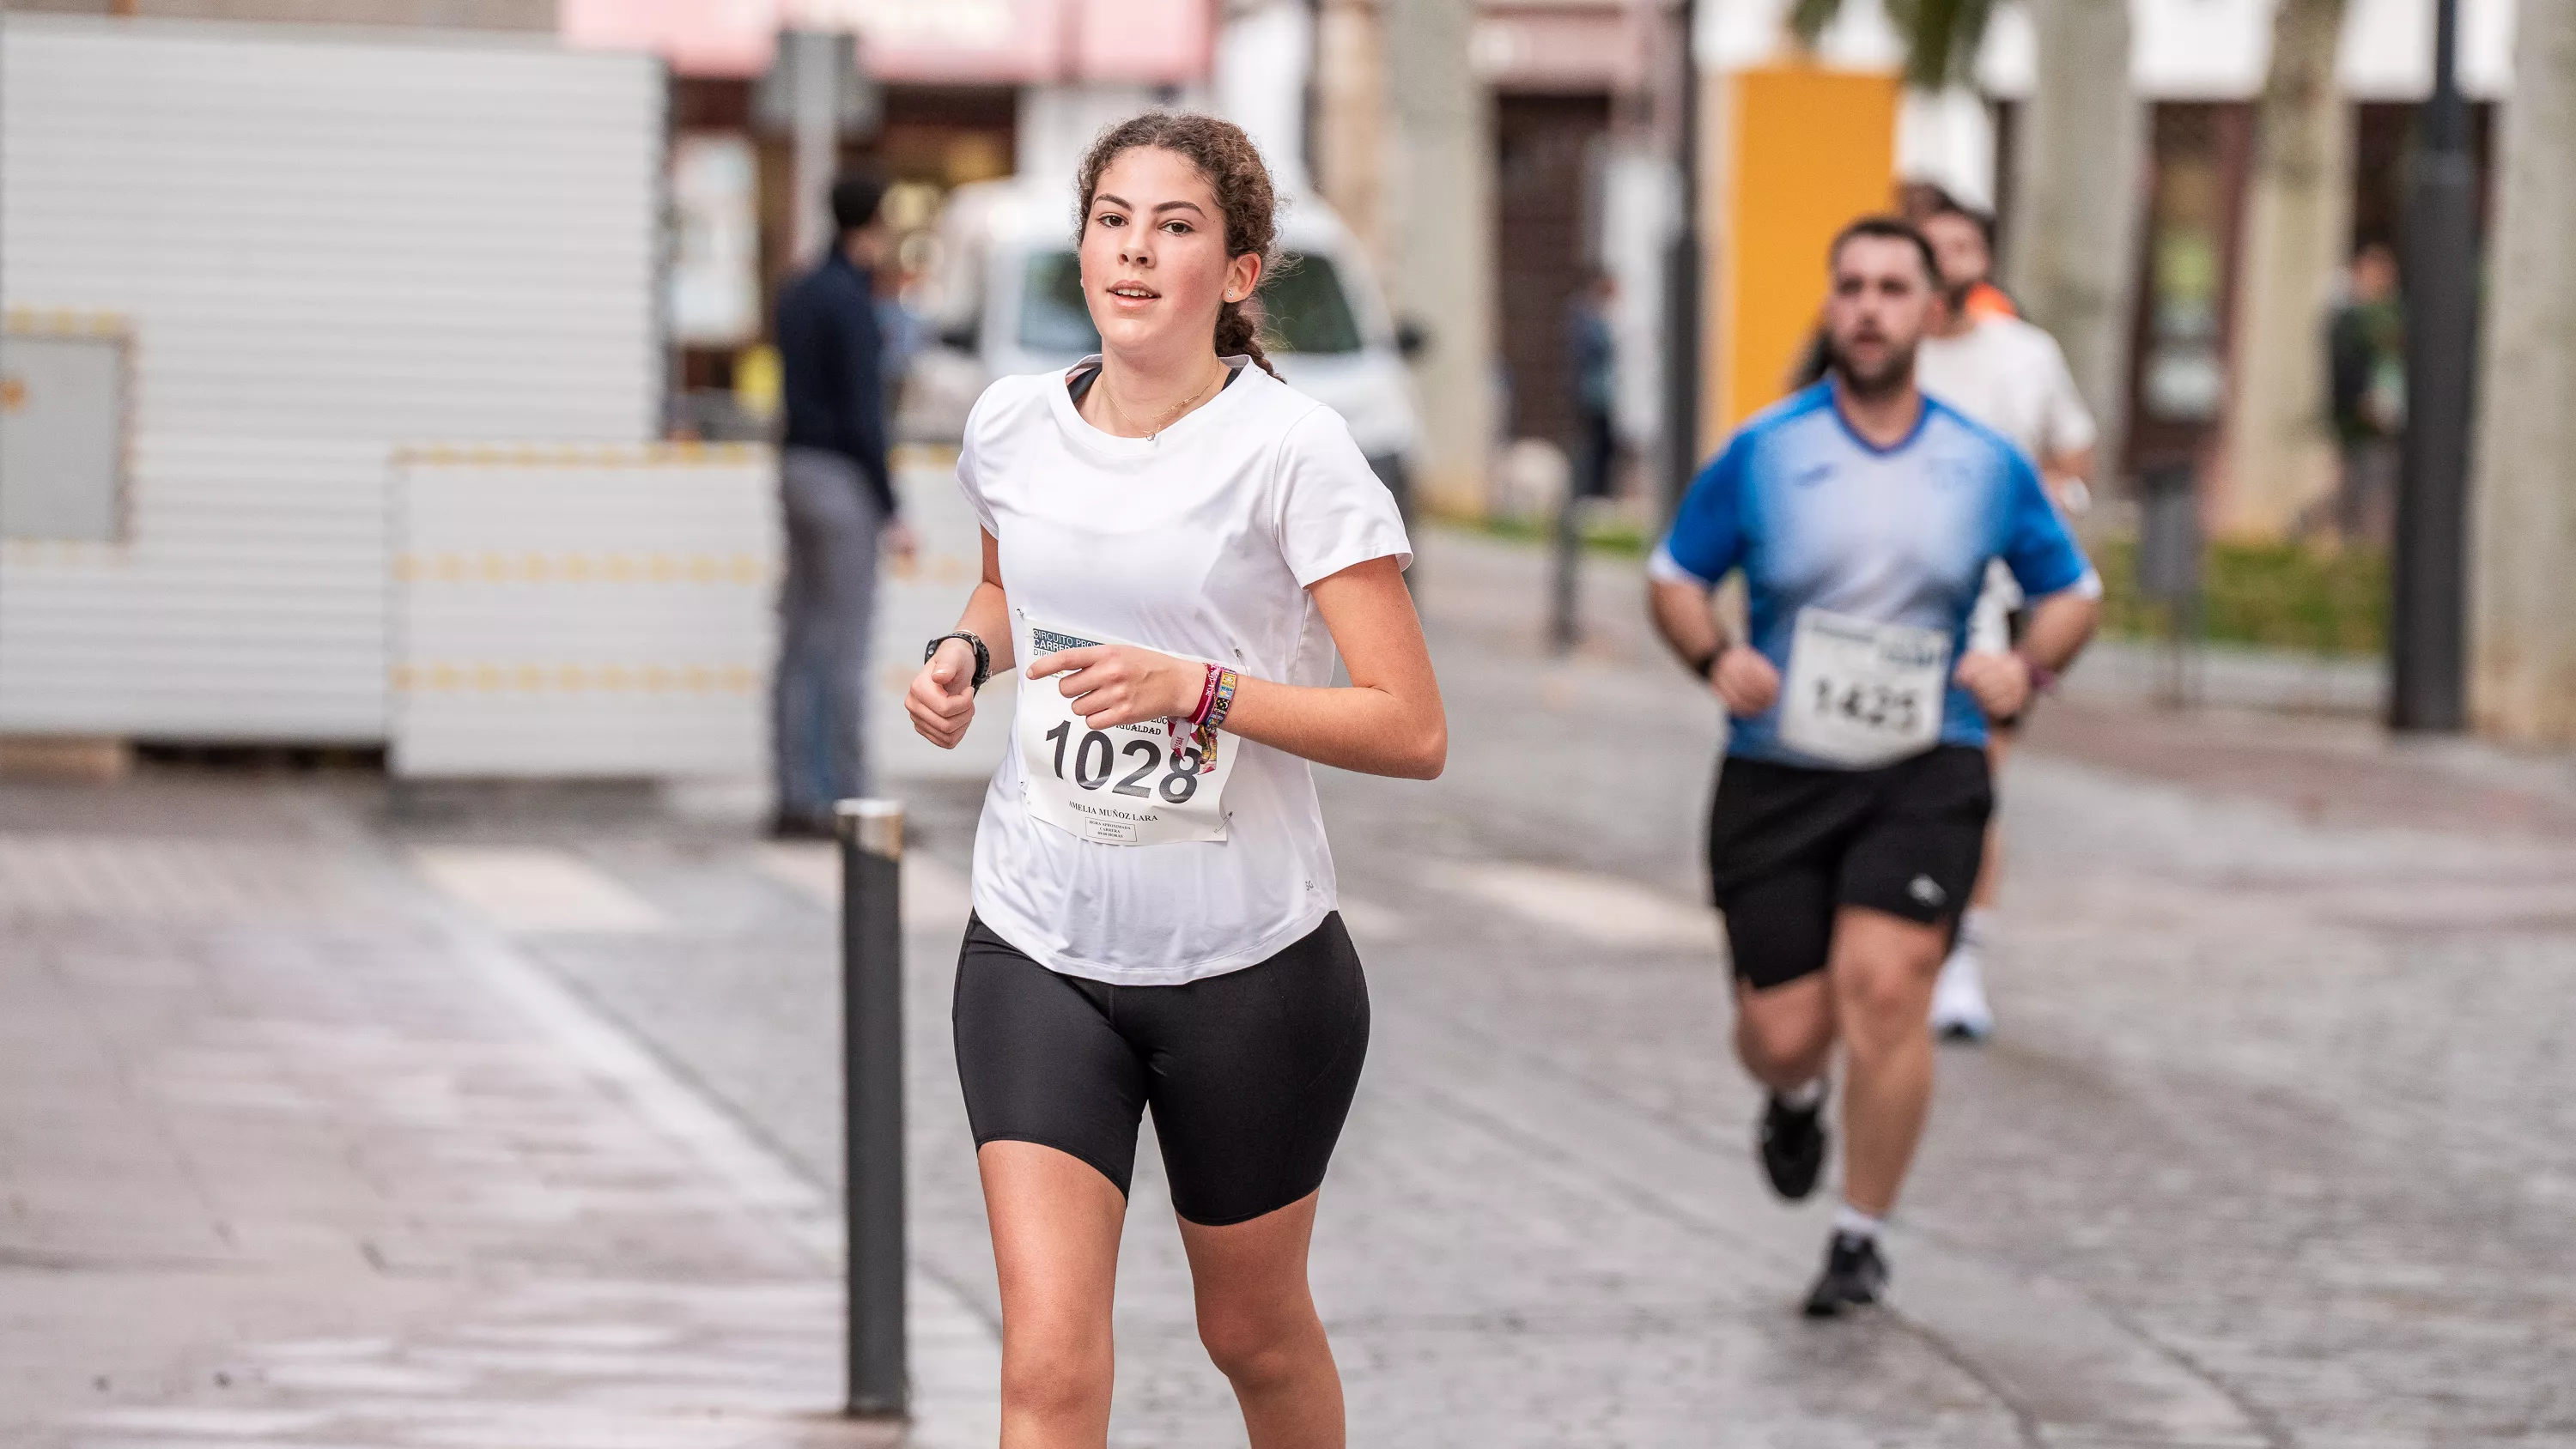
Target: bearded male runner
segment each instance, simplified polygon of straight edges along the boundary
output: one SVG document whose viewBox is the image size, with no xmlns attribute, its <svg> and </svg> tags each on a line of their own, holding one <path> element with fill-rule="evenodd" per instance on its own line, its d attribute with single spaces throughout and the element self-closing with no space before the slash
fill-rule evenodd
<svg viewBox="0 0 2576 1449">
<path fill-rule="evenodd" d="M 1760 1126 L 1760 1155 L 1774 1188 L 1793 1201 L 1813 1191 L 1827 1154 L 1822 1115 L 1835 1045 L 1845 1058 L 1843 1190 L 1823 1270 L 1804 1306 L 1815 1317 L 1878 1301 L 1888 1276 L 1878 1229 L 1895 1204 L 1929 1108 L 1935 1053 L 1924 1023 L 1935 976 L 1975 881 L 1992 796 L 1984 747 L 1988 714 L 2012 715 L 2083 647 L 2096 622 L 2100 585 L 2019 448 L 1915 388 L 1914 352 L 1934 312 L 1938 270 L 1922 234 L 1895 218 L 1868 218 L 1846 227 L 1828 251 L 1830 376 L 1749 421 L 1695 480 L 1650 567 L 1650 610 L 1667 643 L 1717 693 L 1733 722 L 1708 829 L 1712 895 L 1726 922 L 1737 989 L 1737 1055 L 1771 1094 Z M 1967 649 L 1967 625 L 1989 561 L 2001 558 L 2033 604 L 2023 644 L 2011 652 Z M 1751 638 L 1724 637 L 1708 595 L 1736 567 L 1747 573 Z"/>
</svg>

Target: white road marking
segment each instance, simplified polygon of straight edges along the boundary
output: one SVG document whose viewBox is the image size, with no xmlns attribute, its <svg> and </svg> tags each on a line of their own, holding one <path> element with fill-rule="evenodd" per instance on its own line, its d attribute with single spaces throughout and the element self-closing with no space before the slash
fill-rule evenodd
<svg viewBox="0 0 2576 1449">
<path fill-rule="evenodd" d="M 309 923 L 371 918 L 387 906 L 364 872 L 296 846 L 252 842 L 11 832 L 0 834 L 0 922 L 93 919 L 194 925 L 267 922 Z"/>
<path fill-rule="evenodd" d="M 953 926 L 961 930 L 972 906 L 968 877 L 934 858 L 914 853 L 903 858 L 903 915 L 909 928 Z M 841 865 L 837 845 L 829 842 L 777 843 L 764 847 L 759 858 L 761 871 L 819 904 L 837 911 L 841 892 Z"/>
<path fill-rule="evenodd" d="M 1715 951 L 1720 940 L 1713 910 L 1620 877 L 1508 862 L 1452 862 L 1432 865 L 1425 873 L 1428 880 L 1441 888 L 1467 895 L 1543 927 L 1619 949 Z"/>
<path fill-rule="evenodd" d="M 442 893 L 504 931 L 655 932 L 667 929 L 670 923 L 656 907 L 612 877 L 563 849 L 504 845 L 417 847 L 410 853 L 418 872 Z"/>
</svg>

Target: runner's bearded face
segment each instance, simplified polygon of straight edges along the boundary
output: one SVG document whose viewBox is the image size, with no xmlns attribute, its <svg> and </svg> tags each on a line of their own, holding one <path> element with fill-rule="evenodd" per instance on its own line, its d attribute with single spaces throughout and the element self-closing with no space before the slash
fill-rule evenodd
<svg viewBox="0 0 2576 1449">
<path fill-rule="evenodd" d="M 1904 388 L 1912 378 L 1915 350 L 1929 323 L 1934 297 L 1933 279 L 1927 272 L 1920 250 L 1911 241 L 1860 235 L 1848 240 L 1834 259 L 1826 319 L 1834 369 L 1854 395 L 1880 397 Z"/>
<path fill-rule="evenodd" d="M 1227 256 L 1224 216 L 1211 185 L 1190 159 L 1158 146 L 1135 146 L 1117 155 L 1103 171 L 1085 220 L 1078 254 L 1087 307 L 1108 351 L 1139 360 L 1209 355 L 1217 314 L 1227 296 L 1248 297 L 1259 275 L 1258 255 Z"/>
<path fill-rule="evenodd" d="M 1964 311 L 1971 292 L 1991 277 L 1991 259 L 1981 227 L 1971 218 L 1948 211 L 1928 217 L 1919 227 L 1934 250 L 1950 307 L 1956 312 Z"/>
</svg>

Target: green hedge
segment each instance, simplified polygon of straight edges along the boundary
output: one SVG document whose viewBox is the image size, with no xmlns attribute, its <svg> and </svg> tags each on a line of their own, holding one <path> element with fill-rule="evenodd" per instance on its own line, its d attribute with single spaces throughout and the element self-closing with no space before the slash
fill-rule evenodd
<svg viewBox="0 0 2576 1449">
<path fill-rule="evenodd" d="M 2213 543 L 2204 561 L 2203 637 L 2211 641 L 2326 654 L 2367 655 L 2384 652 L 2389 601 L 2388 564 L 2384 549 L 2356 547 L 2336 551 L 2302 544 Z M 2117 637 L 2162 638 L 2164 630 L 2160 608 L 2137 594 L 2135 539 L 2095 539 L 2088 544 L 2105 582 L 2104 632 Z M 1588 551 L 1636 557 L 1648 551 L 1654 539 L 1630 521 L 1598 515 L 1587 523 L 1584 541 Z M 1547 521 L 1491 517 L 1468 525 L 1490 536 L 1543 544 L 1552 536 Z"/>
<path fill-rule="evenodd" d="M 1644 557 L 1655 540 L 1635 523 L 1612 516 L 1597 515 L 1585 521 L 1581 538 L 1587 551 L 1629 557 Z M 1555 533 L 1552 520 L 1495 515 L 1473 521 L 1469 526 L 1495 537 L 1524 542 L 1552 542 Z"/>
<path fill-rule="evenodd" d="M 2384 550 L 2356 547 L 2333 551 L 2301 544 L 2212 543 L 2204 561 L 2203 637 L 2208 640 L 2329 654 L 2374 654 L 2385 650 L 2389 589 L 2388 563 Z M 2096 541 L 2091 548 L 2105 583 L 2105 632 L 2126 637 L 2162 637 L 2161 609 L 2137 595 L 2134 539 Z"/>
</svg>

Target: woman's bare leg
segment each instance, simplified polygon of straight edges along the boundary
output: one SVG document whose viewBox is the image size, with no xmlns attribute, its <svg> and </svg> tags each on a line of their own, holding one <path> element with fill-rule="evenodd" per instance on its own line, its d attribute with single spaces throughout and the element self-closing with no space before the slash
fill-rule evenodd
<svg viewBox="0 0 2576 1449">
<path fill-rule="evenodd" d="M 1019 1141 L 995 1141 L 979 1149 L 978 1158 L 995 1252 L 1003 1316 L 1002 1449 L 1102 1449 L 1106 1442 L 1113 1379 L 1112 1304 L 1126 1197 L 1092 1165 L 1056 1149 Z"/>
<path fill-rule="evenodd" d="M 1308 1283 L 1308 1253 L 1318 1196 L 1311 1194 L 1288 1206 L 1243 1223 L 1214 1227 L 1181 1220 L 1181 1232 L 1192 1269 L 1197 1320 L 1203 1345 L 1237 1391 L 1252 1449 L 1344 1449 L 1345 1427 L 1342 1385 Z"/>
</svg>

